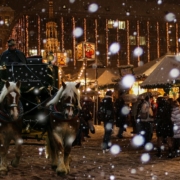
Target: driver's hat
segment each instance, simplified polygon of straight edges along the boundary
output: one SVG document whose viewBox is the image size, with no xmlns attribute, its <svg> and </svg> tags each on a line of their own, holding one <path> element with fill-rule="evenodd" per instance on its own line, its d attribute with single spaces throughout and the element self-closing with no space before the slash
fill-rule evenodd
<svg viewBox="0 0 180 180">
<path fill-rule="evenodd" d="M 16 43 L 14 39 L 11 39 L 6 42 L 8 42 L 8 46 L 12 46 L 16 45 Z"/>
</svg>

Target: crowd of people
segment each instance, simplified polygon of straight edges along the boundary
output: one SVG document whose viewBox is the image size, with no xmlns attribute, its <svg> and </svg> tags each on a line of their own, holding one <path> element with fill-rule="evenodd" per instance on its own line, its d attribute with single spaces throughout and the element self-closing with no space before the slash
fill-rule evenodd
<svg viewBox="0 0 180 180">
<path fill-rule="evenodd" d="M 99 106 L 98 117 L 104 124 L 104 135 L 102 143 L 102 147 L 103 151 L 108 151 L 111 146 L 111 136 L 113 128 L 113 125 L 116 125 L 119 129 L 117 136 L 117 138 L 123 138 L 123 133 L 126 129 L 127 117 L 130 116 L 133 131 L 131 133 L 142 136 L 144 140 L 143 146 L 152 140 L 153 133 L 155 132 L 157 139 L 157 156 L 160 157 L 162 156 L 162 152 L 166 144 L 168 148 L 168 157 L 170 158 L 178 156 L 180 143 L 180 97 L 176 101 L 169 97 L 165 92 L 164 96 L 156 97 L 151 96 L 150 94 L 145 97 L 141 96 L 136 99 L 132 101 L 132 105 L 130 108 L 129 115 L 125 110 L 127 105 L 123 99 L 122 94 L 123 93 L 119 93 L 119 96 L 113 101 L 113 91 L 107 91 L 105 96 L 102 100 Z"/>
</svg>

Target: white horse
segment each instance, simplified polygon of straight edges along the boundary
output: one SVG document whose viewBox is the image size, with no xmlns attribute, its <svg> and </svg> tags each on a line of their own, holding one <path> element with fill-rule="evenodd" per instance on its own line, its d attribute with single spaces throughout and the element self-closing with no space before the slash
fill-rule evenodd
<svg viewBox="0 0 180 180">
<path fill-rule="evenodd" d="M 52 168 L 55 169 L 58 175 L 65 175 L 69 173 L 70 171 L 70 167 L 69 165 L 70 161 L 70 157 L 69 157 L 71 150 L 72 144 L 76 137 L 77 132 L 79 128 L 79 124 L 78 113 L 79 109 L 81 109 L 80 102 L 80 93 L 78 89 L 79 89 L 80 83 L 69 82 L 63 83 L 65 82 L 62 82 L 62 86 L 54 97 L 54 98 L 50 100 L 46 105 L 50 107 L 51 113 L 48 126 L 48 136 L 46 150 L 46 157 L 52 159 Z"/>
</svg>

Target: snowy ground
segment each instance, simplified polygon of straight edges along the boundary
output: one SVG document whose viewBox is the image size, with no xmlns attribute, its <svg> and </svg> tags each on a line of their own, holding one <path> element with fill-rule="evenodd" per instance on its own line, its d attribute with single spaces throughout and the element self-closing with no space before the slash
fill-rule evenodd
<svg viewBox="0 0 180 180">
<path fill-rule="evenodd" d="M 9 165 L 9 174 L 5 177 L 0 177 L 0 179 L 7 180 L 74 180 L 139 180 L 163 180 L 179 180 L 180 178 L 179 167 L 180 169 L 180 157 L 172 159 L 167 159 L 165 152 L 161 159 L 158 159 L 155 155 L 156 151 L 147 152 L 145 149 L 141 148 L 134 149 L 130 144 L 132 137 L 130 133 L 131 129 L 132 128 L 128 128 L 127 132 L 124 133 L 125 138 L 120 140 L 115 137 L 117 128 L 111 138 L 113 143 L 119 145 L 121 149 L 121 153 L 114 155 L 110 152 L 103 154 L 100 145 L 102 140 L 103 132 L 103 127 L 99 125 L 96 128 L 96 134 L 92 135 L 91 133 L 91 138 L 86 139 L 86 143 L 84 141 L 82 147 L 74 147 L 72 151 L 72 155 L 71 172 L 69 176 L 63 177 L 58 177 L 55 172 L 51 169 L 50 160 L 45 159 L 44 152 L 40 153 L 43 147 L 44 141 L 39 142 L 31 140 L 24 140 L 25 144 L 33 142 L 37 145 L 23 145 L 23 155 L 20 164 L 18 168 L 14 168 Z M 14 146 L 11 144 L 10 149 L 8 156 L 8 164 L 12 158 L 14 154 Z M 151 159 L 145 163 L 141 161 L 142 155 L 144 155 L 144 161 L 148 160 L 148 156 Z M 153 138 L 153 143 L 155 146 L 155 138 Z"/>
</svg>

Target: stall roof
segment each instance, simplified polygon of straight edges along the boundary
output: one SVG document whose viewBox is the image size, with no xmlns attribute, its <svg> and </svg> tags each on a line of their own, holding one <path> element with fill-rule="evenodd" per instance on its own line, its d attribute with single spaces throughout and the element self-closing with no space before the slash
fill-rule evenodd
<svg viewBox="0 0 180 180">
<path fill-rule="evenodd" d="M 178 83 L 180 80 L 180 76 L 179 72 L 180 66 L 180 62 L 177 60 L 175 55 L 165 55 L 161 60 L 157 66 L 152 72 L 144 81 L 141 85 L 142 88 L 153 88 L 173 86 L 173 85 Z M 173 71 L 174 69 L 174 73 Z"/>
<path fill-rule="evenodd" d="M 136 68 L 134 68 L 134 73 L 136 78 L 141 77 L 148 77 L 154 70 L 159 64 L 165 56 L 163 56 L 159 58 L 154 60 L 147 63 L 142 66 L 140 66 Z"/>
<path fill-rule="evenodd" d="M 120 78 L 119 75 L 119 74 L 113 72 L 112 69 L 107 69 L 101 74 L 102 75 L 98 77 L 98 85 L 101 86 L 111 85 L 117 83 L 112 81 L 114 80 L 112 79 L 116 78 Z"/>
</svg>

